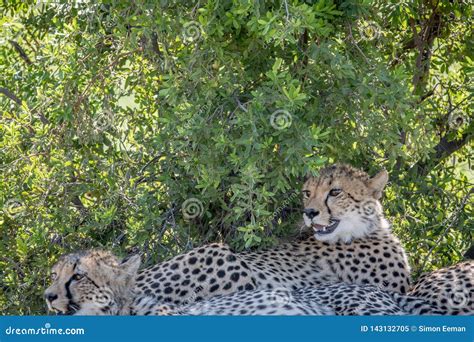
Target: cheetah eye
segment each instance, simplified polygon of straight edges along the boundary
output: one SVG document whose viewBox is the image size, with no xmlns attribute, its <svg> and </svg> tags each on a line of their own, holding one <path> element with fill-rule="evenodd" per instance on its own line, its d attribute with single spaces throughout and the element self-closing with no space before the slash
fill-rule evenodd
<svg viewBox="0 0 474 342">
<path fill-rule="evenodd" d="M 72 277 L 73 280 L 78 281 L 82 279 L 83 277 L 84 279 L 84 274 L 74 274 Z"/>
<path fill-rule="evenodd" d="M 329 195 L 332 196 L 337 196 L 343 191 L 340 189 L 333 189 L 329 191 Z"/>
<path fill-rule="evenodd" d="M 302 193 L 303 193 L 303 197 L 306 199 L 310 197 L 310 191 L 308 190 L 303 190 Z"/>
</svg>

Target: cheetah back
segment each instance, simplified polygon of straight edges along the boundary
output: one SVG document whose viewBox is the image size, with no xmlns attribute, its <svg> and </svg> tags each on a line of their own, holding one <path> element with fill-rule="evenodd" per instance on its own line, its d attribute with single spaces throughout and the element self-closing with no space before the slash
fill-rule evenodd
<svg viewBox="0 0 474 342">
<path fill-rule="evenodd" d="M 137 276 L 135 290 L 138 294 L 142 294 L 154 297 L 160 302 L 164 303 L 181 304 L 190 303 L 221 294 L 228 294 L 238 291 L 255 289 L 255 281 L 252 276 L 251 271 L 243 260 L 226 245 L 215 243 L 194 249 L 184 254 L 175 257 L 167 261 L 142 270 Z"/>
</svg>

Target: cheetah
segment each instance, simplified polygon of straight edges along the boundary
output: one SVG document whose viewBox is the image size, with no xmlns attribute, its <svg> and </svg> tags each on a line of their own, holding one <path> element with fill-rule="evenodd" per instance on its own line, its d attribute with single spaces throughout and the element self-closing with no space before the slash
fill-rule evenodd
<svg viewBox="0 0 474 342">
<path fill-rule="evenodd" d="M 194 249 L 187 253 L 175 257 L 168 261 L 141 270 L 134 280 L 135 292 L 142 295 L 151 296 L 163 303 L 179 305 L 212 297 L 213 293 L 220 294 L 228 294 L 238 291 L 255 289 L 255 282 L 246 264 L 226 245 L 214 243 L 201 248 Z M 68 286 L 58 285 L 63 283 L 66 285 L 78 279 L 72 279 L 78 275 L 74 273 L 75 261 L 81 260 L 81 253 L 60 258 L 52 271 L 53 283 L 48 292 L 55 294 L 48 298 L 48 302 L 55 303 L 55 308 L 62 312 L 68 312 L 67 306 L 69 293 Z M 97 256 L 93 258 L 87 258 L 83 261 L 97 262 L 103 258 L 104 262 L 113 257 L 107 253 L 102 254 L 99 251 Z M 224 269 L 229 272 L 234 271 L 228 275 L 229 280 L 224 284 L 218 281 L 225 280 L 220 271 Z M 66 281 L 62 279 L 55 280 L 58 274 L 72 277 Z M 74 309 L 74 305 L 70 309 Z"/>
<path fill-rule="evenodd" d="M 383 214 L 379 200 L 389 176 L 384 170 L 371 178 L 364 172 L 345 165 L 335 165 L 321 170 L 319 177 L 308 179 L 303 188 L 304 208 L 302 217 L 313 233 L 300 239 L 267 250 L 235 252 L 226 244 L 215 243 L 200 247 L 166 261 L 139 271 L 135 283 L 135 293 L 150 296 L 164 304 L 182 305 L 200 301 L 218 295 L 225 295 L 245 290 L 285 288 L 293 289 L 343 282 L 364 285 L 374 285 L 385 291 L 406 293 L 409 283 L 409 268 L 405 252 L 398 239 L 393 235 Z M 65 288 L 59 288 L 53 292 L 66 295 Z"/>
<path fill-rule="evenodd" d="M 73 314 L 80 315 L 98 315 L 105 313 L 116 315 L 127 314 L 123 310 L 130 305 L 131 292 L 134 287 L 136 275 L 141 263 L 140 257 L 136 255 L 121 261 L 112 254 L 101 250 L 90 250 L 90 251 L 75 253 L 62 256 L 52 268 L 51 273 L 52 285 L 46 289 L 44 295 L 49 311 L 69 315 Z"/>
<path fill-rule="evenodd" d="M 109 252 L 101 250 L 90 250 L 85 252 L 75 253 L 64 256 L 53 266 L 51 274 L 53 283 L 45 292 L 44 296 L 50 311 L 68 315 L 151 315 L 216 314 L 220 310 L 223 314 L 241 312 L 245 311 L 246 315 L 322 315 L 333 314 L 332 310 L 319 306 L 316 302 L 307 303 L 300 300 L 285 303 L 281 306 L 277 300 L 270 301 L 279 294 L 275 293 L 266 305 L 248 305 L 248 301 L 236 301 L 228 311 L 222 311 L 222 301 L 215 300 L 212 304 L 202 300 L 201 312 L 191 306 L 184 310 L 180 310 L 172 304 L 162 304 L 153 297 L 135 293 L 135 281 L 140 263 L 140 257 L 136 255 L 127 259 L 121 260 Z M 202 310 L 209 307 L 209 312 L 205 314 Z M 241 291 L 240 293 L 246 293 L 252 291 Z"/>
<path fill-rule="evenodd" d="M 439 308 L 442 314 L 447 315 L 474 315 L 474 261 L 470 260 L 445 268 L 444 268 L 422 275 L 408 292 L 412 296 L 423 298 L 431 304 Z"/>
<path fill-rule="evenodd" d="M 168 308 L 170 315 L 253 315 L 257 314 L 262 315 L 284 315 L 314 315 L 314 311 L 325 309 L 333 315 L 440 315 L 441 311 L 423 299 L 415 297 L 384 291 L 373 285 L 361 285 L 341 283 L 312 287 L 299 288 L 295 290 L 291 290 L 284 288 L 255 290 L 251 291 L 242 291 L 227 295 L 219 295 L 203 301 L 176 308 Z"/>
<path fill-rule="evenodd" d="M 437 314 L 423 299 L 383 291 L 372 285 L 359 285 L 342 283 L 316 287 L 309 287 L 292 290 L 285 288 L 240 291 L 226 295 L 218 295 L 206 300 L 179 306 L 172 304 L 163 304 L 152 297 L 134 292 L 134 284 L 141 259 L 136 255 L 122 261 L 110 252 L 99 250 L 91 250 L 86 252 L 70 254 L 61 258 L 52 270 L 53 285 L 45 291 L 45 297 L 50 310 L 72 315 L 335 315 L 396 315 L 419 314 Z M 59 289 L 64 289 L 64 293 L 58 293 Z"/>
<path fill-rule="evenodd" d="M 302 190 L 304 203 L 303 218 L 306 226 L 313 229 L 314 234 L 308 238 L 284 244 L 267 251 L 248 251 L 239 254 L 239 258 L 243 259 L 255 278 L 257 288 L 272 288 L 278 286 L 297 288 L 309 286 L 315 286 L 326 283 L 342 282 L 376 286 L 383 290 L 405 294 L 409 287 L 410 270 L 406 254 L 398 238 L 391 232 L 389 223 L 385 218 L 379 201 L 388 179 L 387 171 L 382 171 L 371 178 L 365 172 L 346 165 L 335 165 L 321 170 L 319 176 L 309 178 L 305 183 Z"/>
</svg>

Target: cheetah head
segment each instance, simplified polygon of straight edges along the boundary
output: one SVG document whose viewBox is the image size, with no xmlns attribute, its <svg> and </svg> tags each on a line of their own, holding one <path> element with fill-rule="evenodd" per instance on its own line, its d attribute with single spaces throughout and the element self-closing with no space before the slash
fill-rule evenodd
<svg viewBox="0 0 474 342">
<path fill-rule="evenodd" d="M 388 180 L 388 173 L 384 170 L 371 178 L 364 172 L 347 165 L 335 165 L 321 170 L 319 177 L 308 179 L 303 186 L 304 207 L 303 216 L 305 225 L 314 229 L 316 239 L 332 243 L 339 241 L 348 243 L 354 239 L 363 237 L 377 229 L 388 229 L 389 225 L 383 216 L 382 207 L 379 201 L 382 195 L 383 189 Z"/>
<path fill-rule="evenodd" d="M 126 301 L 131 298 L 131 294 L 135 281 L 135 277 L 141 262 L 139 256 L 135 255 L 122 261 L 109 252 L 98 250 L 90 250 L 85 252 L 71 254 L 64 256 L 53 266 L 51 275 L 53 282 L 44 294 L 49 310 L 62 314 L 87 315 L 117 315 L 124 306 Z"/>
</svg>

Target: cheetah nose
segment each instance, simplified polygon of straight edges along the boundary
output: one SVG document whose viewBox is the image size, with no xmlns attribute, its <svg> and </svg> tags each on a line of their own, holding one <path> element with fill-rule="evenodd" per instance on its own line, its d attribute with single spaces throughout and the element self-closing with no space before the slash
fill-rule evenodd
<svg viewBox="0 0 474 342">
<path fill-rule="evenodd" d="M 319 215 L 320 211 L 312 209 L 313 208 L 308 208 L 310 209 L 304 209 L 303 211 L 306 216 L 310 219 L 311 219 Z"/>
<path fill-rule="evenodd" d="M 51 293 L 46 293 L 45 296 L 46 300 L 50 302 L 52 302 L 58 298 L 58 295 Z"/>
</svg>

